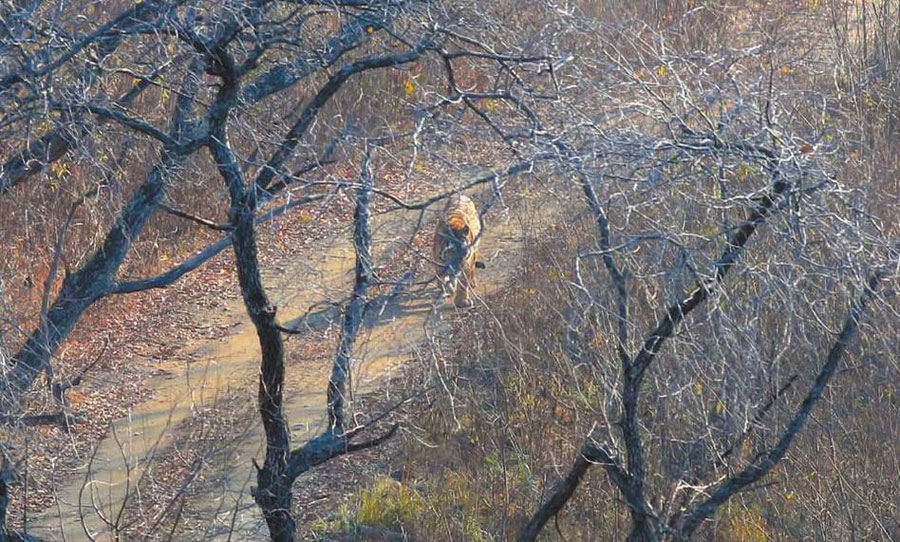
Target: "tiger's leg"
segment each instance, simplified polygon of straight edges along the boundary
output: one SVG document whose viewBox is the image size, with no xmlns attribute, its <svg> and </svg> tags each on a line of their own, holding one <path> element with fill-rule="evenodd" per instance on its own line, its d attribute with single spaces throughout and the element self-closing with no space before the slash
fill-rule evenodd
<svg viewBox="0 0 900 542">
<path fill-rule="evenodd" d="M 445 272 L 445 267 L 442 253 L 444 244 L 443 233 L 439 227 L 435 234 L 432 246 L 432 261 L 435 268 L 435 274 L 440 292 L 440 297 L 445 299 L 453 295 L 450 285 L 444 280 Z"/>
<path fill-rule="evenodd" d="M 477 288 L 477 282 L 475 274 L 479 264 L 477 250 L 473 249 L 467 267 L 469 285 L 473 289 Z"/>
<path fill-rule="evenodd" d="M 454 303 L 456 307 L 463 308 L 472 306 L 473 304 L 470 298 L 471 291 L 475 285 L 474 271 L 475 269 L 475 257 L 468 259 L 464 264 L 464 268 L 460 274 Z"/>
<path fill-rule="evenodd" d="M 441 285 L 444 299 L 452 298 L 459 295 L 460 289 L 459 279 L 453 280 L 449 279 L 441 280 Z"/>
</svg>

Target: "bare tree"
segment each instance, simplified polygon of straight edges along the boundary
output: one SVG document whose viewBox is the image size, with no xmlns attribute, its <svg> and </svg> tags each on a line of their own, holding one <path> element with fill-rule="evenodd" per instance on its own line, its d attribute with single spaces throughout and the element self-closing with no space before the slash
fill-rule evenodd
<svg viewBox="0 0 900 542">
<path fill-rule="evenodd" d="M 590 467 L 599 465 L 625 505 L 629 516 L 628 541 L 687 540 L 730 499 L 759 483 L 784 460 L 855 343 L 869 305 L 879 305 L 881 282 L 897 278 L 898 246 L 891 233 L 890 214 L 857 213 L 859 205 L 876 210 L 877 198 L 843 197 L 853 179 L 843 179 L 842 163 L 831 158 L 842 153 L 830 124 L 809 122 L 809 93 L 781 91 L 776 75 L 791 75 L 795 50 L 806 55 L 802 34 L 782 39 L 775 29 L 757 48 L 679 54 L 672 35 L 638 25 L 632 28 L 635 37 L 606 42 L 605 64 L 623 79 L 607 83 L 641 93 L 646 101 L 632 111 L 633 118 L 610 128 L 589 143 L 598 159 L 584 160 L 560 147 L 580 185 L 595 226 L 595 248 L 576 254 L 572 292 L 585 322 L 603 322 L 589 332 L 607 334 L 606 346 L 595 352 L 583 341 L 573 348 L 598 360 L 596 379 L 606 387 L 606 402 L 570 467 L 520 532 L 519 540 L 534 540 L 576 495 Z M 781 343 L 777 325 L 735 317 L 733 310 L 753 311 L 741 300 L 747 289 L 789 290 L 783 274 L 768 270 L 783 249 L 795 251 L 785 264 L 799 276 L 815 276 L 833 285 L 842 284 L 851 292 L 836 299 L 803 290 L 804 308 L 782 315 L 786 333 Z M 692 408 L 676 398 L 678 385 L 703 396 L 705 377 L 721 373 L 724 387 L 711 411 L 681 416 L 672 411 Z M 750 295 L 755 305 L 783 306 L 782 295 Z M 676 454 L 676 440 L 692 447 L 680 465 L 665 454 Z M 800 374 L 810 381 L 805 394 L 788 393 Z M 749 458 L 737 453 L 751 432 L 756 450 Z M 729 375 L 733 370 L 761 376 L 763 386 Z M 690 356 L 694 385 L 670 372 L 686 369 Z M 759 330 L 759 335 L 745 338 L 738 320 Z M 699 237 L 716 241 L 699 245 L 689 239 L 693 227 Z M 680 218 L 673 222 L 657 215 L 653 207 Z M 603 114 L 583 108 L 587 123 Z M 685 181 L 704 188 L 673 189 Z M 817 339 L 791 341 L 795 332 Z M 669 344 L 675 351 L 659 366 Z M 743 180 L 759 180 L 748 192 Z M 810 307 L 822 303 L 827 315 Z M 618 95 L 627 101 L 634 96 L 626 91 Z M 897 315 L 880 306 L 887 319 Z M 747 66 L 754 58 L 763 66 Z"/>
<path fill-rule="evenodd" d="M 467 102 L 472 98 L 455 87 L 452 60 L 469 53 L 449 53 L 439 44 L 431 22 L 405 52 L 367 57 L 349 63 L 336 72 L 305 105 L 295 122 L 252 182 L 245 180 L 237 157 L 229 141 L 227 126 L 230 109 L 236 103 L 243 71 L 227 51 L 216 51 L 216 64 L 223 82 L 215 101 L 224 105 L 211 120 L 209 146 L 231 197 L 230 219 L 233 245 L 242 295 L 249 315 L 257 330 L 263 357 L 260 369 L 258 402 L 267 441 L 265 462 L 258 470 L 254 497 L 264 514 L 272 540 L 286 541 L 296 539 L 296 525 L 291 515 L 292 485 L 300 474 L 339 455 L 376 445 L 393 435 L 396 426 L 385 434 L 368 441 L 357 443 L 350 442 L 364 427 L 347 428 L 344 405 L 353 344 L 366 308 L 365 294 L 372 277 L 368 219 L 373 180 L 367 156 L 356 197 L 354 240 L 356 255 L 355 285 L 345 315 L 328 389 L 329 429 L 297 449 L 291 449 L 290 436 L 283 408 L 284 360 L 283 327 L 277 323 L 276 312 L 268 298 L 260 275 L 255 227 L 259 191 L 271 186 L 272 180 L 284 174 L 284 163 L 312 124 L 318 112 L 352 76 L 366 71 L 393 67 L 418 61 L 425 53 L 435 54 L 444 62 L 450 95 L 432 106 L 437 107 L 463 100 Z M 548 62 L 546 57 L 521 57 L 480 52 L 476 56 L 500 63 Z M 507 92 L 486 94 L 490 97 L 515 99 Z M 441 196 L 429 200 L 429 204 L 439 200 Z M 476 182 L 497 178 L 493 175 Z"/>
<path fill-rule="evenodd" d="M 292 483 L 300 473 L 335 455 L 381 441 L 350 445 L 359 428 L 346 428 L 343 401 L 346 374 L 372 268 L 365 255 L 359 257 L 360 282 L 350 304 L 328 398 L 331 430 L 298 450 L 293 450 L 281 408 L 284 365 L 280 329 L 260 279 L 255 227 L 289 210 L 316 202 L 332 201 L 350 188 L 359 191 L 358 225 L 365 221 L 367 203 L 372 194 L 404 208 L 424 209 L 463 187 L 441 190 L 414 204 L 387 188 L 375 189 L 349 179 L 317 183 L 310 175 L 355 154 L 356 143 L 411 151 L 410 169 L 419 153 L 429 153 L 443 141 L 472 136 L 480 144 L 495 137 L 481 134 L 486 126 L 504 138 L 509 152 L 490 166 L 499 172 L 473 179 L 469 187 L 523 171 L 554 155 L 515 145 L 527 141 L 538 125 L 516 104 L 554 99 L 532 85 L 553 88 L 554 44 L 512 45 L 490 40 L 492 20 L 480 28 L 463 6 L 396 1 L 326 2 L 237 1 L 220 3 L 157 0 L 108 6 L 102 14 L 93 4 L 28 2 L 4 4 L 0 36 L 0 103 L 4 110 L 0 196 L 8 207 L 46 195 L 40 184 L 49 179 L 56 194 L 50 203 L 9 219 L 15 229 L 36 215 L 55 240 L 36 319 L 22 306 L 6 317 L 17 334 L 0 385 L 4 422 L 19 424 L 38 377 L 45 373 L 59 410 L 41 421 L 68 420 L 67 391 L 83 380 L 89 367 L 60 371 L 55 356 L 85 312 L 103 298 L 167 287 L 231 245 L 243 296 L 263 348 L 259 400 L 268 442 L 267 457 L 260 471 L 256 496 L 275 539 L 293 539 L 294 525 L 288 513 Z M 155 245 L 159 227 L 168 223 L 216 232 L 219 239 L 162 273 L 138 278 L 142 251 Z M 375 108 L 361 115 L 344 89 L 367 78 L 383 98 L 403 113 L 392 119 Z M 495 102 L 508 103 L 521 131 L 488 115 Z M 213 171 L 220 173 L 230 204 L 226 210 L 216 204 L 220 188 L 209 180 Z M 70 231 L 83 220 L 90 224 L 88 235 Z M 396 71 L 418 66 L 420 79 Z M 476 128 L 461 116 L 473 112 Z M 215 163 L 205 163 L 206 150 Z"/>
<path fill-rule="evenodd" d="M 3 195 L 8 198 L 11 190 L 70 152 L 74 144 L 89 146 L 90 137 L 113 123 L 137 135 L 138 140 L 159 145 L 159 160 L 113 221 L 95 252 L 77 269 L 69 272 L 46 311 L 45 321 L 11 357 L 10 368 L 4 377 L 2 394 L 11 409 L 40 373 L 49 367 L 50 358 L 86 309 L 99 299 L 113 294 L 165 287 L 222 250 L 227 242 L 212 246 L 197 257 L 155 278 L 125 281 L 116 277 L 127 255 L 152 214 L 158 209 L 171 210 L 161 203 L 187 157 L 202 149 L 210 136 L 206 127 L 221 105 L 211 104 L 205 112 L 195 113 L 198 88 L 205 73 L 216 73 L 214 52 L 240 40 L 282 8 L 270 2 L 227 5 L 207 20 L 198 16 L 196 9 L 183 2 L 148 2 L 138 4 L 94 28 L 80 29 L 74 36 L 47 29 L 54 41 L 32 53 L 20 43 L 39 43 L 52 8 L 36 1 L 23 10 L 10 12 L 11 26 L 4 33 L 8 55 L 0 88 L 7 110 L 16 112 L 4 119 L 5 130 L 11 133 L 43 120 L 60 125 L 34 140 L 26 139 L 21 149 L 11 148 L 13 155 L 2 168 Z M 401 6 L 388 3 L 371 12 L 364 4 L 350 10 L 358 12 L 324 41 L 317 60 L 310 59 L 314 52 L 301 48 L 282 61 L 271 62 L 260 60 L 271 47 L 284 45 L 285 36 L 300 30 L 313 14 L 295 13 L 269 34 L 256 36 L 257 43 L 240 68 L 246 72 L 262 61 L 268 66 L 249 80 L 241 94 L 227 99 L 250 106 L 291 87 L 325 68 L 358 45 L 363 35 L 390 22 Z M 153 125 L 160 111 L 127 110 L 135 98 L 154 85 L 176 102 L 168 132 Z M 124 73 L 132 75 L 136 83 L 121 96 L 110 95 L 94 82 L 102 77 L 112 80 Z M 134 63 L 134 68 L 107 67 L 123 42 L 131 44 L 120 61 Z M 99 151 L 83 148 L 101 174 L 108 165 L 97 157 Z M 308 117 L 298 127 L 308 127 L 319 106 L 308 108 Z M 159 63 L 153 50 L 166 42 L 170 42 Z M 76 16 L 78 5 L 64 6 L 62 15 Z M 103 181 L 92 186 L 88 181 L 86 192 L 107 188 Z M 268 199 L 285 187 L 281 186 L 267 192 Z M 357 67 L 342 74 L 339 80 L 359 71 Z M 161 77 L 174 77 L 177 81 L 158 83 Z M 215 229 L 215 224 L 200 219 L 195 221 Z M 194 215 L 172 211 L 176 215 L 195 219 Z M 142 72 L 149 65 L 157 68 Z"/>
<path fill-rule="evenodd" d="M 575 461 L 549 495 L 526 493 L 542 503 L 522 527 L 520 539 L 533 540 L 590 482 L 590 467 L 599 464 L 626 510 L 630 540 L 689 540 L 729 499 L 758 485 L 785 461 L 844 362 L 872 342 L 890 344 L 891 333 L 869 333 L 868 310 L 897 319 L 880 285 L 897 278 L 896 197 L 889 167 L 850 167 L 867 148 L 892 155 L 899 108 L 891 93 L 895 29 L 867 20 L 873 12 L 887 22 L 897 11 L 886 3 L 863 3 L 860 27 L 848 32 L 844 8 L 758 8 L 721 2 L 665 2 L 647 6 L 621 2 L 470 3 L 405 1 L 176 0 L 96 2 L 3 2 L 0 12 L 0 219 L 6 256 L 0 263 L 1 420 L 21 435 L 27 425 L 51 423 L 70 429 L 74 414 L 65 394 L 103 369 L 104 354 L 73 367 L 59 353 L 77 325 L 101 299 L 171 286 L 230 246 L 241 294 L 261 348 L 256 400 L 267 444 L 252 493 L 274 540 L 296 539 L 292 488 L 300 475 L 332 458 L 381 443 L 396 431 L 371 423 L 356 426 L 348 399 L 356 342 L 373 290 L 392 284 L 373 263 L 370 217 L 386 211 L 423 211 L 457 192 L 489 184 L 493 195 L 480 209 L 489 241 L 493 205 L 516 192 L 508 178 L 535 171 L 550 196 L 538 204 L 536 223 L 561 213 L 569 239 L 535 240 L 552 246 L 562 279 L 547 310 L 558 310 L 561 333 L 537 340 L 534 357 L 550 357 L 566 368 L 560 395 L 581 395 Z M 345 301 L 326 399 L 328 426 L 304 445 L 292 442 L 285 405 L 286 332 L 264 282 L 265 224 L 295 209 L 314 206 L 336 222 L 353 215 L 354 285 Z M 496 320 L 459 323 L 449 340 L 485 348 L 483 340 L 465 341 L 465 324 L 492 327 Z M 10 497 L 5 468 L 0 484 L 0 518 Z M 161 246 L 180 263 L 160 265 Z M 536 455 L 559 456 L 549 441 Z M 515 530 L 504 516 L 498 536 Z M 193 256 L 177 249 L 179 240 L 195 248 Z M 827 29 L 810 31 L 807 15 Z M 363 430 L 385 431 L 361 442 Z M 819 48 L 824 33 L 837 43 Z"/>
</svg>

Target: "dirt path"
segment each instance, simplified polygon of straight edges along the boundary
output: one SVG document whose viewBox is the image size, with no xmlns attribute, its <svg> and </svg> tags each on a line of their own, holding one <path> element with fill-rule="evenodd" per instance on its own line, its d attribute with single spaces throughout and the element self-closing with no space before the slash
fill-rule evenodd
<svg viewBox="0 0 900 542">
<path fill-rule="evenodd" d="M 235 389 L 252 389 L 258 369 L 259 345 L 239 299 L 229 303 L 222 314 L 208 315 L 210 322 L 233 324 L 231 335 L 211 343 L 192 345 L 189 350 L 198 361 L 186 366 L 181 374 L 152 378 L 146 385 L 154 391 L 152 399 L 135 407 L 130 416 L 115 423 L 80 476 L 56 490 L 59 508 L 52 508 L 30 522 L 28 532 L 48 540 L 89 540 L 85 528 L 98 540 L 114 540 L 110 524 L 121 523 L 126 516 L 122 504 L 127 494 L 132 505 L 142 497 L 135 489 L 159 456 L 173 443 L 173 427 L 211 406 Z M 307 327 L 316 332 L 336 324 L 339 313 L 328 304 L 344 299 L 350 291 L 354 258 L 348 230 L 342 230 L 305 252 L 266 270 L 265 284 L 277 307 L 280 321 L 290 327 Z M 411 359 L 425 342 L 426 332 L 457 313 L 452 307 L 434 302 L 434 286 L 428 288 L 416 287 L 386 295 L 370 314 L 358 341 L 353 387 L 356 394 L 365 394 L 402 362 Z M 262 434 L 253 409 L 248 409 L 248 430 L 228 444 L 229 454 L 212 466 L 217 488 L 190 505 L 204 511 L 209 524 L 202 526 L 203 540 L 223 539 L 240 540 L 265 539 L 264 526 L 249 494 L 253 471 L 250 458 L 262 456 Z M 295 446 L 318 433 L 324 421 L 325 392 L 332 354 L 329 349 L 321 358 L 287 366 L 286 407 Z M 514 219 L 492 221 L 482 241 L 482 258 L 488 268 L 480 272 L 478 293 L 484 295 L 504 285 L 516 263 L 524 234 L 520 222 Z M 418 221 L 419 213 L 393 212 L 373 219 L 373 248 L 377 264 L 385 264 L 409 242 Z M 434 221 L 435 209 L 426 213 L 423 225 Z"/>
</svg>

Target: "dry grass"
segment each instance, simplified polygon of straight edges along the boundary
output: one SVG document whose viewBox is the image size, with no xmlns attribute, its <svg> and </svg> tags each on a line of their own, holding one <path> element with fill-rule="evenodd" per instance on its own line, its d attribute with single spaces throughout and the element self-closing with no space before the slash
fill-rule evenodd
<svg viewBox="0 0 900 542">
<path fill-rule="evenodd" d="M 512 540 L 546 493 L 565 471 L 590 428 L 610 413 L 609 385 L 604 374 L 609 335 L 595 327 L 590 351 L 576 364 L 567 352 L 565 315 L 570 308 L 564 288 L 566 251 L 546 241 L 537 241 L 525 267 L 509 290 L 485 300 L 485 306 L 459 323 L 445 349 L 442 362 L 452 377 L 449 394 L 435 396 L 427 409 L 410 419 L 410 432 L 398 451 L 391 452 L 388 468 L 405 473 L 401 483 L 377 477 L 351 500 L 330 527 L 359 533 L 359 526 L 383 526 L 414 540 Z M 897 366 L 879 365 L 890 374 L 874 375 L 864 368 L 847 372 L 835 385 L 809 431 L 794 448 L 788 460 L 758 490 L 738 496 L 699 534 L 698 540 L 743 541 L 823 539 L 891 540 L 896 530 L 897 474 L 891 449 L 900 416 L 892 382 L 898 380 Z M 674 418 L 685 420 L 684 435 L 691 436 L 689 428 L 708 423 L 701 413 L 722 413 L 721 399 L 695 384 L 680 407 L 651 401 L 643 414 L 649 428 L 660 433 L 649 436 L 648 461 L 654 467 L 653 484 L 661 487 L 682 468 L 701 467 L 704 455 L 685 455 L 676 444 L 682 439 Z M 621 540 L 628 534 L 628 511 L 600 469 L 593 469 L 557 522 L 546 530 L 546 540 Z M 549 237 L 589 242 L 592 227 L 590 223 L 556 228 Z M 750 439 L 743 452 L 745 460 L 766 436 Z M 651 398 L 662 391 L 658 383 L 649 383 L 646 395 Z M 802 397 L 799 392 L 784 398 L 789 405 Z M 686 412 L 674 417 L 677 407 Z M 690 416 L 702 416 L 691 424 Z"/>
<path fill-rule="evenodd" d="M 340 515 L 341 529 L 375 526 L 405 533 L 414 540 L 502 540 L 512 538 L 572 459 L 584 436 L 596 422 L 616 415 L 608 396 L 616 371 L 603 361 L 615 357 L 608 321 L 588 322 L 578 329 L 590 346 L 574 363 L 565 337 L 570 333 L 572 257 L 594 243 L 592 224 L 574 220 L 530 241 L 531 256 L 507 290 L 487 300 L 488 306 L 457 325 L 451 342 L 441 344 L 444 362 L 453 377 L 450 393 L 436 395 L 430 407 L 417 415 L 392 467 L 406 473 L 401 483 L 379 477 L 351 498 Z M 736 50 L 769 35 L 773 52 L 755 77 L 771 73 L 785 105 L 777 114 L 807 120 L 817 149 L 826 149 L 828 164 L 866 207 L 884 238 L 900 237 L 900 137 L 900 32 L 895 5 L 885 2 L 811 1 L 786 4 L 681 0 L 658 3 L 581 1 L 581 11 L 606 25 L 610 36 L 645 28 L 647 40 L 664 38 L 671 57 L 694 51 L 715 52 L 723 43 Z M 737 541 L 812 539 L 889 540 L 898 536 L 895 440 L 900 431 L 896 334 L 880 337 L 866 336 L 807 432 L 767 486 L 732 501 L 700 536 L 706 540 Z M 59 228 L 74 201 L 102 179 L 106 188 L 77 209 L 75 226 L 67 234 L 65 263 L 75 267 L 96 249 L 115 212 L 142 179 L 154 152 L 124 131 L 109 130 L 78 155 L 62 161 L 0 203 L 2 302 L 0 348 L 10 351 L 35 324 Z M 305 152 L 310 153 L 340 129 L 345 118 L 358 118 L 361 128 L 376 130 L 387 123 L 402 131 L 409 105 L 438 87 L 440 65 L 423 63 L 408 71 L 381 72 L 366 77 L 334 100 Z M 686 368 L 670 357 L 660 363 L 673 380 L 648 383 L 651 393 L 685 389 L 684 403 L 656 401 L 642 414 L 660 426 L 678 421 L 691 428 L 715 422 L 732 400 L 699 351 L 680 344 L 678 354 L 695 360 Z M 622 539 L 627 531 L 627 510 L 601 472 L 595 468 L 548 536 L 577 540 Z M 132 276 L 152 273 L 209 241 L 213 234 L 169 216 L 157 215 L 138 243 L 122 274 Z M 167 197 L 179 208 L 218 221 L 224 220 L 221 184 L 204 156 L 186 165 Z M 113 299 L 86 315 L 65 357 L 68 367 L 75 370 L 92 358 L 90 329 L 147 304 Z M 289 113 L 319 80 L 268 103 L 249 132 L 274 142 L 292 120 Z M 650 461 L 662 475 L 652 483 L 665 486 L 666 470 L 690 468 L 696 452 L 668 445 L 692 434 L 675 427 L 654 441 Z M 663 90 L 680 67 L 660 64 L 658 55 L 623 45 L 622 54 L 633 59 Z M 486 16 L 516 22 L 509 29 L 542 32 L 541 26 L 513 4 L 497 1 Z M 440 152 L 411 164 L 397 157 L 397 170 L 409 167 L 427 190 L 429 177 L 448 174 Z M 572 32 L 558 40 L 560 50 L 581 52 L 588 60 L 600 56 L 601 38 Z M 155 90 L 142 97 L 134 110 L 152 120 L 164 119 L 173 98 Z M 716 216 L 683 208 L 678 219 L 705 239 L 715 238 Z M 649 287 L 634 291 L 638 333 L 656 316 L 651 307 L 662 289 Z M 459 144 L 445 156 L 490 156 L 491 150 L 472 133 L 472 140 Z M 804 313 L 820 313 L 830 323 L 840 316 L 844 299 L 833 297 Z M 464 86 L 487 87 L 474 61 L 457 73 Z M 757 172 L 736 166 L 724 175 L 734 185 L 753 184 Z M 774 336 L 789 331 L 779 323 L 779 307 L 772 308 L 761 328 Z M 579 75 L 562 81 L 573 87 L 603 71 L 590 60 Z M 629 226 L 638 228 L 666 218 L 667 209 L 657 207 Z M 751 297 L 763 283 L 737 283 L 734 292 Z M 703 196 L 703 186 L 693 190 L 659 193 L 659 197 Z M 322 178 L 348 178 L 355 173 L 348 168 L 324 173 Z M 807 368 L 816 361 L 812 346 L 796 363 Z M 589 104 L 593 98 L 584 85 L 571 93 Z M 796 401 L 807 382 L 801 380 L 784 402 Z M 761 242 L 757 254 L 778 247 L 778 238 Z M 135 402 L 139 392 L 125 387 L 123 403 Z M 737 311 L 741 301 L 723 300 L 719 308 Z M 322 209 L 299 220 L 315 223 L 328 209 Z M 804 284 L 814 289 L 829 287 L 808 277 Z M 821 347 L 822 333 L 802 338 Z M 393 187 L 412 182 L 398 172 Z M 125 91 L 128 80 L 115 81 L 114 90 Z M 743 453 L 752 454 L 758 442 L 750 440 Z M 722 247 L 711 242 L 701 248 L 710 253 Z M 253 147 L 238 134 L 236 146 Z M 695 333 L 715 333 L 712 323 Z M 112 373 L 121 361 L 102 366 Z M 336 21 L 324 21 L 323 35 Z M 776 226 L 789 235 L 790 223 Z"/>
</svg>

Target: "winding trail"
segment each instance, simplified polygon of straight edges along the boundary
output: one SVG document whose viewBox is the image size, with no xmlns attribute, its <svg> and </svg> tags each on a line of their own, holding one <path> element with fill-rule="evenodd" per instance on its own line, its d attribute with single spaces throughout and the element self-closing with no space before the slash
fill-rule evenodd
<svg viewBox="0 0 900 542">
<path fill-rule="evenodd" d="M 256 380 L 260 353 L 256 335 L 239 298 L 228 303 L 222 314 L 203 316 L 219 324 L 233 324 L 231 335 L 218 340 L 189 346 L 188 351 L 198 360 L 184 366 L 182 373 L 150 378 L 145 385 L 154 392 L 151 399 L 134 407 L 130 416 L 115 423 L 78 476 L 55 489 L 59 505 L 30 520 L 28 532 L 48 541 L 116 540 L 112 524 L 125 522 L 125 496 L 132 507 L 141 500 L 138 482 L 173 443 L 173 428 L 237 389 L 249 389 Z M 340 312 L 330 304 L 346 298 L 351 287 L 354 256 L 349 229 L 342 229 L 295 258 L 264 269 L 264 280 L 270 296 L 278 307 L 279 320 L 287 326 L 317 329 L 336 324 Z M 376 301 L 357 340 L 353 385 L 355 395 L 374 390 L 395 368 L 414 357 L 425 342 L 427 332 L 458 313 L 451 306 L 435 302 L 435 288 L 414 287 L 407 289 L 400 288 Z M 200 502 L 190 501 L 193 508 L 203 510 L 208 523 L 199 527 L 203 540 L 266 540 L 265 525 L 249 494 L 254 472 L 250 459 L 263 456 L 264 438 L 254 410 L 249 408 L 248 430 L 227 444 L 228 451 L 212 465 L 216 488 L 200 495 Z M 295 446 L 317 434 L 325 421 L 325 391 L 332 360 L 329 356 L 287 365 L 286 410 Z M 488 267 L 479 272 L 478 297 L 495 291 L 507 282 L 519 262 L 525 227 L 514 217 L 489 220 L 481 244 L 481 259 Z M 419 212 L 397 211 L 373 218 L 373 253 L 378 264 L 388 263 L 397 252 L 405 248 L 419 222 Z M 440 204 L 426 212 L 422 225 L 434 221 Z M 326 307 L 309 313 L 309 306 Z M 285 344 L 288 352 L 292 349 L 292 339 Z M 255 391 L 247 400 L 255 400 Z"/>
</svg>

